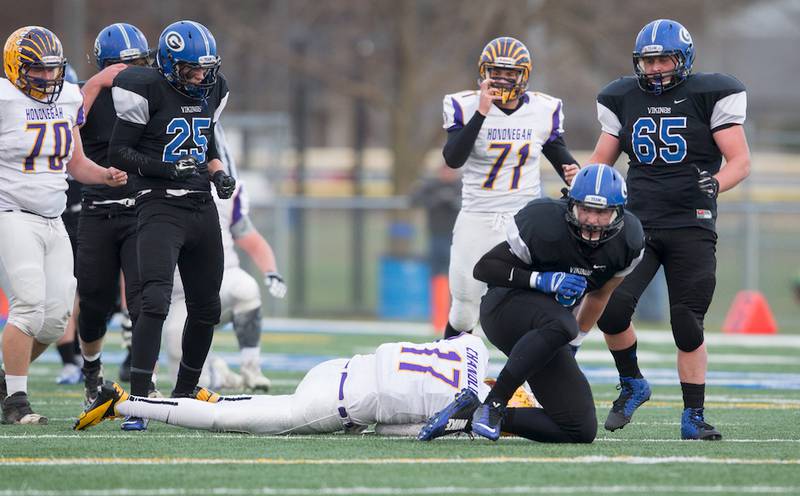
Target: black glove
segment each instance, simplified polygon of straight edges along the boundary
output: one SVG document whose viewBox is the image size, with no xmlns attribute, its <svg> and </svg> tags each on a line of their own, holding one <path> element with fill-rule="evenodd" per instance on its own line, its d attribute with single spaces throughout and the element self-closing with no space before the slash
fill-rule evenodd
<svg viewBox="0 0 800 496">
<path fill-rule="evenodd" d="M 175 162 L 171 163 L 171 168 L 169 171 L 170 179 L 175 180 L 184 180 L 197 174 L 198 161 L 193 156 L 188 156 L 180 159 Z"/>
<path fill-rule="evenodd" d="M 717 197 L 719 193 L 719 181 L 707 171 L 702 171 L 695 167 L 698 173 L 698 186 L 701 192 L 707 197 L 712 199 Z"/>
<path fill-rule="evenodd" d="M 235 189 L 236 183 L 235 179 L 224 172 L 224 171 L 220 170 L 215 172 L 212 179 L 220 199 L 229 199 L 233 194 Z"/>
</svg>

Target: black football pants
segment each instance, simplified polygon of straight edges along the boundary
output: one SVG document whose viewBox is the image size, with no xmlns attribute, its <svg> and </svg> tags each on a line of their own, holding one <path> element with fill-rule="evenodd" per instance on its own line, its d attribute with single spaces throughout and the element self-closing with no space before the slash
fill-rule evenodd
<svg viewBox="0 0 800 496">
<path fill-rule="evenodd" d="M 214 327 L 220 320 L 220 300 L 219 293 L 223 272 L 223 253 L 219 220 L 215 205 L 210 194 L 194 194 L 181 197 L 152 197 L 145 195 L 137 199 L 136 208 L 138 219 L 137 245 L 141 290 L 141 312 L 133 332 L 131 372 L 131 393 L 146 397 L 148 384 L 159 354 L 163 323 L 169 310 L 175 267 L 179 268 L 186 296 L 187 318 L 183 335 L 183 356 L 176 389 L 182 384 L 190 390 L 195 386 L 211 344 Z"/>
<path fill-rule="evenodd" d="M 567 343 L 577 335 L 577 323 L 570 310 L 558 304 L 553 296 L 531 290 L 500 288 L 490 288 L 481 303 L 481 325 L 488 339 L 510 359 L 506 366 L 518 370 L 528 370 L 527 381 L 537 401 L 541 404 L 542 408 L 509 408 L 502 427 L 503 431 L 541 442 L 564 443 L 590 443 L 596 437 L 597 423 L 593 397 L 588 381 L 580 370 Z M 530 350 L 530 354 L 520 357 L 529 363 L 511 363 L 512 351 L 520 341 L 536 343 Z"/>
<path fill-rule="evenodd" d="M 606 334 L 618 334 L 628 328 L 638 300 L 658 270 L 659 266 L 663 265 L 668 289 L 671 325 L 675 342 L 679 349 L 691 353 L 704 342 L 703 320 L 714 295 L 716 280 L 716 233 L 700 226 L 674 229 L 645 229 L 646 246 L 643 259 L 616 289 L 598 323 L 598 327 Z"/>
<path fill-rule="evenodd" d="M 76 266 L 77 289 L 80 300 L 80 311 L 78 319 L 79 335 L 84 342 L 93 342 L 105 335 L 109 318 L 116 308 L 119 292 L 119 274 L 121 269 L 125 278 L 125 292 L 128 311 L 133 322 L 136 322 L 139 311 L 139 274 L 136 253 L 137 216 L 133 208 L 120 205 L 93 206 L 84 202 L 80 215 L 78 227 L 78 246 Z"/>
</svg>

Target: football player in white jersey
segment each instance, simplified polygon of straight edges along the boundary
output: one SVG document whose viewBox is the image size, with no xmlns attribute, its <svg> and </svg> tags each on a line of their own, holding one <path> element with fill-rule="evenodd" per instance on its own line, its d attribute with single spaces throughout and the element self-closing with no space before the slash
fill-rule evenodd
<svg viewBox="0 0 800 496">
<path fill-rule="evenodd" d="M 268 395 L 223 397 L 206 391 L 198 397 L 203 400 L 183 398 L 159 399 L 140 398 L 130 395 L 115 384 L 108 382 L 103 386 L 97 400 L 81 414 L 73 428 L 80 430 L 121 415 L 131 415 L 189 428 L 262 434 L 304 434 L 339 432 L 362 432 L 368 425 L 377 424 L 376 431 L 381 432 L 381 426 L 409 426 L 419 424 L 449 403 L 461 389 L 470 389 L 483 398 L 489 391 L 484 382 L 488 361 L 488 352 L 481 338 L 466 333 L 453 338 L 422 344 L 404 342 L 383 344 L 372 354 L 327 361 L 311 368 L 292 395 Z M 463 430 L 465 425 L 454 425 L 453 430 Z"/>
<path fill-rule="evenodd" d="M 452 168 L 463 168 L 462 207 L 454 227 L 449 272 L 449 281 L 452 300 L 445 337 L 472 330 L 478 321 L 480 300 L 487 286 L 473 277 L 473 269 L 480 256 L 504 240 L 505 226 L 516 212 L 530 201 L 541 196 L 539 158 L 544 155 L 563 179 L 565 171 L 579 168 L 564 142 L 562 100 L 541 93 L 526 91 L 532 67 L 531 55 L 526 46 L 514 38 L 502 37 L 490 41 L 483 50 L 479 64 L 480 83 L 479 90 L 449 94 L 444 97 L 444 128 L 449 132 L 443 154 L 447 165 Z"/>
<path fill-rule="evenodd" d="M 30 362 L 61 337 L 72 309 L 75 290 L 71 246 L 60 216 L 66 205 L 67 172 L 82 183 L 118 186 L 127 183 L 127 174 L 116 169 L 100 167 L 84 155 L 78 127 L 84 122 L 83 98 L 77 85 L 64 81 L 66 61 L 60 41 L 50 30 L 36 26 L 19 28 L 7 39 L 4 49 L 4 68 L 7 79 L 0 79 L 0 285 L 9 298 L 10 306 L 9 317 L 3 333 L 2 344 L 5 372 L 0 368 L 0 400 L 2 404 L 2 422 L 8 424 L 46 424 L 47 418 L 33 412 L 27 395 L 27 378 Z"/>
<path fill-rule="evenodd" d="M 216 143 L 226 172 L 237 180 L 236 190 L 230 199 L 221 199 L 214 193 L 214 197 L 219 217 L 224 255 L 224 271 L 220 294 L 222 309 L 221 323 L 232 322 L 238 341 L 241 357 L 240 375 L 231 371 L 219 356 L 210 356 L 205 363 L 199 384 L 213 388 L 238 389 L 242 387 L 267 392 L 271 382 L 262 374 L 260 354 L 261 316 L 261 298 L 259 286 L 255 279 L 240 267 L 240 261 L 236 250 L 237 246 L 246 252 L 263 274 L 265 285 L 273 297 L 283 298 L 287 290 L 286 284 L 277 269 L 275 255 L 270 245 L 255 228 L 249 217 L 249 202 L 244 185 L 240 180 L 222 128 L 218 122 L 215 127 Z M 184 325 L 187 316 L 185 294 L 179 276 L 176 272 L 173 289 L 172 302 L 164 327 L 171 377 L 176 376 L 182 353 L 181 343 Z"/>
</svg>

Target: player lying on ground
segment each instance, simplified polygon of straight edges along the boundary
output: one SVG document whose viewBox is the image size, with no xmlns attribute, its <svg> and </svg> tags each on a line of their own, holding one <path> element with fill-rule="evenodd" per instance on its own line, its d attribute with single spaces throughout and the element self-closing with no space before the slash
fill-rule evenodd
<svg viewBox="0 0 800 496">
<path fill-rule="evenodd" d="M 152 399 L 129 395 L 117 385 L 108 382 L 102 388 L 97 400 L 81 414 L 74 427 L 78 431 L 94 425 L 109 417 L 130 416 L 160 421 L 184 427 L 208 430 L 262 434 L 298 434 L 329 433 L 339 431 L 360 432 L 372 424 L 391 426 L 420 424 L 447 405 L 459 390 L 468 389 L 483 399 L 489 390 L 484 384 L 488 361 L 488 352 L 481 338 L 467 334 L 462 334 L 454 338 L 421 344 L 404 342 L 383 344 L 372 354 L 327 361 L 311 368 L 292 395 L 265 395 L 222 397 L 206 390 L 197 391 L 195 397 L 206 401 L 186 398 Z M 455 418 L 454 426 L 464 430 L 464 421 Z"/>
</svg>

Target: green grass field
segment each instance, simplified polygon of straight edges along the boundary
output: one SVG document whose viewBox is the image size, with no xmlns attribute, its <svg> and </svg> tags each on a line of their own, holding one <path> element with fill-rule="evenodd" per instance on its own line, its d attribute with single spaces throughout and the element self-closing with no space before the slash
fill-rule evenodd
<svg viewBox="0 0 800 496">
<path fill-rule="evenodd" d="M 106 422 L 83 433 L 71 432 L 72 421 L 82 408 L 82 387 L 54 385 L 54 378 L 60 368 L 52 352 L 32 367 L 30 388 L 35 410 L 52 418 L 47 427 L 0 426 L 0 495 L 99 495 L 272 494 L 311 495 L 375 494 L 379 495 L 486 494 L 749 494 L 800 494 L 800 338 L 794 336 L 774 344 L 769 341 L 741 344 L 718 334 L 710 337 L 711 363 L 706 418 L 720 429 L 726 439 L 713 443 L 679 441 L 680 391 L 673 373 L 674 351 L 664 333 L 651 332 L 641 335 L 639 348 L 643 371 L 654 383 L 652 400 L 639 410 L 632 424 L 612 434 L 601 429 L 593 445 L 545 445 L 514 438 L 502 438 L 498 443 L 460 438 L 421 443 L 408 438 L 380 438 L 373 434 L 276 437 L 217 434 L 188 430 L 153 423 L 145 433 L 122 433 L 117 422 Z M 303 373 L 273 369 L 269 362 L 284 363 L 367 352 L 380 342 L 404 339 L 424 341 L 421 337 L 332 334 L 272 333 L 264 335 L 265 365 L 278 393 L 291 392 Z M 612 362 L 595 335 L 578 354 L 593 386 L 600 424 L 615 396 Z M 236 341 L 229 331 L 217 335 L 216 349 L 232 353 Z M 108 351 L 120 353 L 112 332 Z M 495 352 L 491 359 L 494 370 L 503 363 Z M 116 367 L 108 366 L 106 376 L 116 377 Z"/>
</svg>

